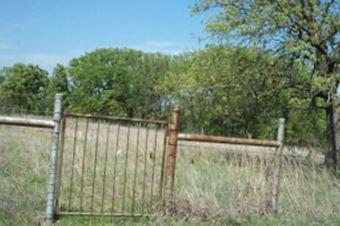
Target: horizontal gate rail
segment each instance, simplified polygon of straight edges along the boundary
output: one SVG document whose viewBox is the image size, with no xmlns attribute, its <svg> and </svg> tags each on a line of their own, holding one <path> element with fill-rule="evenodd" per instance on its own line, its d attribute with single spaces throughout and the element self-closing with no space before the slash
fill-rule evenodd
<svg viewBox="0 0 340 226">
<path fill-rule="evenodd" d="M 178 134 L 178 140 L 187 141 L 207 142 L 220 143 L 234 144 L 243 145 L 262 146 L 271 147 L 279 147 L 281 143 L 275 140 L 256 139 L 242 138 L 228 137 L 216 136 L 211 136 L 199 134 L 187 134 L 182 133 Z"/>
<path fill-rule="evenodd" d="M 77 117 L 87 118 L 100 119 L 115 120 L 119 121 L 138 122 L 148 123 L 163 124 L 167 124 L 168 122 L 164 120 L 149 120 L 133 118 L 124 117 L 114 116 L 110 116 L 96 115 L 90 114 L 74 113 L 64 112 L 64 116 Z"/>
<path fill-rule="evenodd" d="M 27 118 L 9 117 L 4 116 L 0 116 L 0 124 L 7 125 L 23 126 L 30 127 L 49 128 L 49 129 L 54 128 L 55 124 L 53 121 L 47 120 L 31 119 Z"/>
</svg>

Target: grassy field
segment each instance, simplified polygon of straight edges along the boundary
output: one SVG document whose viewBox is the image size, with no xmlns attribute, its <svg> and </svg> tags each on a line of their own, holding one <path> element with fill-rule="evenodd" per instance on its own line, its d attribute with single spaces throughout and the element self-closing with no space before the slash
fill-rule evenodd
<svg viewBox="0 0 340 226">
<path fill-rule="evenodd" d="M 131 219 L 127 218 L 63 217 L 57 221 L 55 225 L 110 225 L 114 224 L 123 225 L 340 225 L 340 179 L 313 161 L 305 161 L 289 158 L 284 162 L 279 201 L 280 210 L 277 216 L 271 216 L 267 209 L 270 187 L 271 157 L 264 160 L 243 155 L 226 154 L 227 145 L 223 151 L 216 151 L 214 147 L 207 145 L 197 148 L 197 144 L 181 143 L 178 153 L 176 169 L 176 208 L 172 214 L 165 216 L 159 208 L 153 211 L 148 217 Z M 43 217 L 47 185 L 49 161 L 50 135 L 48 131 L 41 129 L 24 128 L 0 126 L 0 225 L 39 225 Z M 136 159 L 136 128 L 132 128 L 131 133 L 132 138 L 128 163 L 129 167 L 127 173 L 128 183 L 126 191 L 126 209 L 131 210 L 131 193 L 134 180 L 134 172 L 137 172 L 135 200 L 140 200 L 142 196 L 141 189 L 143 182 L 143 166 L 145 162 L 142 150 L 146 143 L 141 141 L 139 150 L 141 154 Z M 103 181 L 105 152 L 101 151 L 98 157 L 97 177 L 94 188 L 95 194 L 94 200 L 96 211 L 100 211 L 101 192 L 105 189 L 105 210 L 110 211 L 112 196 L 112 187 L 102 185 L 111 184 L 112 180 Z M 65 196 L 61 201 L 62 206 L 67 204 L 67 195 L 70 191 L 67 186 L 71 174 L 70 161 L 72 155 L 64 157 L 65 170 L 63 179 Z M 154 148 L 150 145 L 146 161 L 148 166 L 146 184 L 149 189 L 145 199 L 151 199 L 152 171 L 148 171 L 153 163 L 153 159 L 150 155 Z M 91 200 L 93 168 L 89 168 L 85 177 L 87 200 Z M 160 175 L 160 161 L 158 156 L 155 161 L 154 192 L 156 190 Z M 79 200 L 78 196 L 80 165 L 73 168 L 78 171 L 74 173 L 75 180 L 74 199 Z M 114 175 L 114 164 L 107 164 L 107 179 Z M 71 131 L 65 142 L 67 151 L 72 149 L 72 136 Z M 105 150 L 105 136 L 100 135 L 98 150 Z M 96 137 L 91 135 L 89 142 L 90 148 L 95 148 Z M 81 141 L 82 133 L 79 133 L 79 147 L 78 154 L 82 154 Z M 88 155 L 88 166 L 92 166 L 94 155 Z M 156 148 L 158 154 L 162 152 L 161 140 Z M 124 169 L 118 172 L 119 178 L 124 178 Z M 117 197 L 121 198 L 122 190 L 118 188 Z M 124 153 L 121 157 L 121 163 L 126 162 Z M 114 158 L 112 154 L 109 150 L 108 159 Z M 76 201 L 72 208 L 77 208 L 78 201 Z M 145 130 L 141 130 L 141 136 L 145 136 Z M 96 129 L 95 125 L 91 125 L 91 131 Z M 114 140 L 110 146 L 115 147 Z M 140 201 L 136 201 L 137 209 Z M 122 186 L 118 179 L 118 186 Z M 159 132 L 160 138 L 163 132 Z M 121 165 L 117 168 L 123 169 Z"/>
</svg>

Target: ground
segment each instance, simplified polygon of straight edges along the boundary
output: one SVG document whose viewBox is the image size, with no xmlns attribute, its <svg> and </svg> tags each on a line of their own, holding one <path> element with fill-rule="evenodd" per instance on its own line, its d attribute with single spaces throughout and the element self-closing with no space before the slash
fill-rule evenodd
<svg viewBox="0 0 340 226">
<path fill-rule="evenodd" d="M 60 225 L 191 225 L 340 225 L 340 179 L 336 175 L 317 163 L 295 159 L 286 159 L 283 168 L 279 201 L 279 213 L 275 216 L 268 212 L 268 201 L 270 186 L 271 159 L 263 160 L 243 155 L 239 156 L 226 154 L 222 151 L 214 151 L 206 147 L 197 151 L 193 143 L 191 148 L 185 145 L 180 148 L 177 158 L 175 187 L 176 195 L 176 207 L 172 214 L 165 216 L 161 210 L 156 211 L 148 217 L 140 218 L 132 218 L 61 217 L 55 224 Z M 6 126 L 0 126 L 0 221 L 0 225 L 38 225 L 43 221 L 49 165 L 50 133 L 44 129 L 18 128 Z"/>
</svg>

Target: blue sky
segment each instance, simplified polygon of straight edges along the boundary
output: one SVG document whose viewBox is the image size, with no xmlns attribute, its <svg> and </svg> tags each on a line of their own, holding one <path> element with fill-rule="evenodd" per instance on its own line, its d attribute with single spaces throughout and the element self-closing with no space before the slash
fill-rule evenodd
<svg viewBox="0 0 340 226">
<path fill-rule="evenodd" d="M 197 38 L 203 36 L 202 17 L 191 14 L 190 7 L 195 0 L 74 0 L 0 0 L 0 67 L 9 66 L 16 62 L 30 63 L 37 64 L 50 71 L 58 63 L 66 64 L 71 58 L 79 56 L 94 49 L 104 47 L 126 47 L 155 52 L 178 53 L 182 51 L 203 47 L 203 43 L 199 43 Z"/>
</svg>

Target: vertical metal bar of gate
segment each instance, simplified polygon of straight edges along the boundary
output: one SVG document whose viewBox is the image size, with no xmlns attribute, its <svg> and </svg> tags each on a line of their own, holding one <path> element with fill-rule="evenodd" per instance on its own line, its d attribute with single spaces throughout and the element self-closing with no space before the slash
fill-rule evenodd
<svg viewBox="0 0 340 226">
<path fill-rule="evenodd" d="M 68 202 L 68 208 L 71 209 L 72 196 L 73 188 L 74 169 L 75 158 L 77 142 L 78 123 L 78 118 L 77 116 L 75 123 L 75 127 L 73 141 L 72 158 L 71 174 L 70 179 L 70 188 Z"/>
<path fill-rule="evenodd" d="M 109 145 L 110 129 L 110 125 L 108 122 L 107 129 L 106 139 L 105 146 L 105 153 L 104 166 L 104 170 L 102 180 L 103 187 L 102 185 L 101 203 L 101 208 L 100 212 L 103 213 L 104 207 L 105 198 L 104 200 L 105 192 L 106 177 L 107 165 L 108 153 Z"/>
<path fill-rule="evenodd" d="M 66 174 L 63 178 L 63 185 L 60 192 L 61 198 L 58 207 L 60 208 L 59 215 L 83 215 L 116 216 L 141 216 L 150 213 L 152 205 L 161 200 L 164 192 L 166 152 L 168 130 L 167 121 L 147 120 L 119 117 L 87 115 L 89 114 L 64 113 L 64 120 L 69 119 L 62 136 L 64 140 L 61 145 L 66 159 L 60 166 L 61 174 Z M 77 196 L 78 205 L 74 205 Z M 75 176 L 75 172 L 79 175 L 79 179 Z M 106 202 L 108 196 L 111 203 Z M 162 138 L 160 131 L 164 131 Z M 110 129 L 111 124 L 116 125 Z M 78 145 L 82 145 L 78 151 Z M 159 188 L 155 189 L 156 183 Z M 110 209 L 106 208 L 109 203 Z"/>
</svg>

